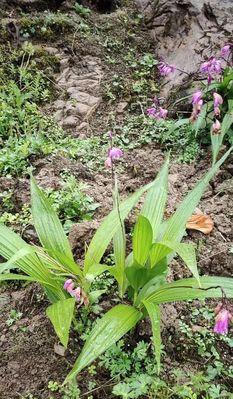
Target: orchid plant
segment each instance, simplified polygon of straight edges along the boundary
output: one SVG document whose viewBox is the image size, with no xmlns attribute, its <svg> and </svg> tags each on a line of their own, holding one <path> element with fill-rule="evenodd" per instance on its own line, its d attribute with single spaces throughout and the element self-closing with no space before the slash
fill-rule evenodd
<svg viewBox="0 0 233 399">
<path fill-rule="evenodd" d="M 231 149 L 215 164 L 187 195 L 170 218 L 164 218 L 164 214 L 167 197 L 169 160 L 167 159 L 155 180 L 140 189 L 128 198 L 120 202 L 114 171 L 115 163 L 123 154 L 121 150 L 113 146 L 112 138 L 110 133 L 111 143 L 106 164 L 111 170 L 114 183 L 114 208 L 101 224 L 91 241 L 86 252 L 83 266 L 75 262 L 70 246 L 59 219 L 45 195 L 36 183 L 35 179 L 31 176 L 31 190 L 32 212 L 35 228 L 42 246 L 29 245 L 18 235 L 4 225 L 0 224 L 0 255 L 9 261 L 0 264 L 0 280 L 22 280 L 39 283 L 43 288 L 51 303 L 46 312 L 62 344 L 67 348 L 70 328 L 80 305 L 89 306 L 102 292 L 92 290 L 92 281 L 106 270 L 116 279 L 119 287 L 119 297 L 122 303 L 115 306 L 96 322 L 93 329 L 65 382 L 73 378 L 148 315 L 151 321 L 158 373 L 160 369 L 161 345 L 160 322 L 160 310 L 162 303 L 212 297 L 222 298 L 222 303 L 216 311 L 217 316 L 215 332 L 226 333 L 231 315 L 226 305 L 226 297 L 233 298 L 233 279 L 220 277 L 199 276 L 194 245 L 181 242 L 185 229 L 186 222 L 193 212 L 210 180 L 231 152 Z M 132 250 L 127 251 L 124 221 L 141 196 L 146 193 L 145 200 L 134 227 L 132 242 Z M 193 277 L 171 282 L 166 281 L 170 261 L 175 253 L 181 258 L 193 275 Z M 111 241 L 113 242 L 115 266 L 104 265 L 101 261 Z M 21 274 L 12 272 L 13 269 L 21 270 Z"/>
<path fill-rule="evenodd" d="M 193 128 L 197 134 L 200 129 L 206 129 L 210 130 L 212 149 L 213 163 L 217 162 L 216 161 L 226 133 L 229 137 L 230 144 L 233 144 L 232 134 L 233 116 L 233 66 L 232 62 L 233 52 L 233 44 L 227 44 L 221 49 L 219 58 L 211 57 L 200 65 L 200 83 L 193 93 L 191 101 L 193 108 L 190 118 L 181 119 L 176 122 L 173 129 L 177 129 L 184 124 L 192 124 Z M 166 118 L 168 114 L 168 110 L 161 108 L 156 98 L 153 107 L 147 109 L 147 114 L 157 120 Z M 181 70 L 175 66 L 162 61 L 158 65 L 158 69 L 162 77 L 169 76 L 176 71 L 187 74 L 186 72 Z"/>
</svg>

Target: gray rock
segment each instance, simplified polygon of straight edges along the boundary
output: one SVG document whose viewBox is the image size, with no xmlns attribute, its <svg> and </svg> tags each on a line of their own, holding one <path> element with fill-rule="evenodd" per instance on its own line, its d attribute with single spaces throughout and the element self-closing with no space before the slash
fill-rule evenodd
<svg viewBox="0 0 233 399">
<path fill-rule="evenodd" d="M 163 58 L 167 62 L 187 71 L 193 73 L 198 72 L 200 63 L 213 54 L 219 55 L 220 48 L 224 43 L 228 41 L 232 33 L 233 15 L 233 4 L 232 0 L 219 1 L 215 0 L 208 2 L 204 0 L 159 0 L 155 1 L 147 0 L 134 0 L 143 14 L 145 21 L 150 33 L 156 44 L 156 50 L 159 58 Z M 162 94 L 168 95 L 171 88 L 178 85 L 182 82 L 184 75 L 177 71 L 169 81 L 168 79 Z"/>
<path fill-rule="evenodd" d="M 62 122 L 62 126 L 65 128 L 71 128 L 76 127 L 77 123 L 78 125 L 79 119 L 76 117 L 71 115 L 69 116 L 68 116 L 64 119 L 60 122 Z"/>
<path fill-rule="evenodd" d="M 55 121 L 57 121 L 57 122 L 61 121 L 64 115 L 64 114 L 63 110 L 59 110 L 55 112 L 54 117 Z"/>
<path fill-rule="evenodd" d="M 44 49 L 48 54 L 53 55 L 57 55 L 59 52 L 57 48 L 51 47 L 44 47 Z"/>
</svg>

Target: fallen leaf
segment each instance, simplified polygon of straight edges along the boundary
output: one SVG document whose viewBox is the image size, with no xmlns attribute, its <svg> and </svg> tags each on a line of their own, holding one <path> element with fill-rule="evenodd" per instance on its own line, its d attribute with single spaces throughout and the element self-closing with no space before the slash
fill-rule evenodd
<svg viewBox="0 0 233 399">
<path fill-rule="evenodd" d="M 194 214 L 196 215 L 192 215 L 188 220 L 186 224 L 186 228 L 188 229 L 192 229 L 200 231 L 204 233 L 204 234 L 208 234 L 213 230 L 214 224 L 214 223 L 210 216 L 203 214 Z"/>
</svg>

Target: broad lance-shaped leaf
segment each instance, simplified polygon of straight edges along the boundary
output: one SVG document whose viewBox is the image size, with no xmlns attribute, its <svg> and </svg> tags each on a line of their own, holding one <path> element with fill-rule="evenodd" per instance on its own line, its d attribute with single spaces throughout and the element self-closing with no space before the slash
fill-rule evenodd
<svg viewBox="0 0 233 399">
<path fill-rule="evenodd" d="M 160 373 L 161 363 L 161 344 L 162 346 L 161 337 L 161 317 L 160 310 L 159 306 L 154 304 L 153 302 L 148 301 L 144 300 L 146 301 L 143 301 L 144 306 L 145 306 L 150 318 L 152 327 L 153 339 L 155 354 L 157 365 L 158 374 Z"/>
<path fill-rule="evenodd" d="M 75 299 L 76 298 L 70 298 L 62 300 L 56 302 L 48 307 L 46 311 L 46 315 L 50 320 L 54 327 L 55 331 L 64 347 L 67 348 L 68 341 L 69 337 L 69 333 L 72 319 L 74 313 Z"/>
<path fill-rule="evenodd" d="M 197 263 L 195 251 L 195 245 L 183 243 L 179 243 L 167 241 L 162 242 L 153 244 L 150 253 L 151 266 L 155 268 L 157 263 L 172 252 L 176 252 L 182 259 L 192 273 L 195 278 L 199 281 L 199 275 L 197 267 Z"/>
<path fill-rule="evenodd" d="M 164 241 L 179 242 L 182 238 L 184 234 L 185 230 L 185 226 L 188 219 L 193 213 L 196 207 L 199 202 L 204 191 L 206 187 L 209 182 L 213 177 L 221 165 L 222 165 L 229 155 L 233 148 L 230 148 L 218 162 L 212 166 L 212 167 L 202 179 L 196 185 L 188 194 L 178 207 L 176 211 L 169 219 L 165 224 L 165 230 L 162 237 L 160 241 Z"/>
<path fill-rule="evenodd" d="M 165 284 L 156 289 L 143 299 L 152 302 L 156 304 L 179 301 L 196 299 L 215 298 L 221 298 L 223 294 L 222 290 L 224 291 L 224 295 L 229 298 L 233 298 L 233 278 L 229 278 L 213 276 L 201 276 L 200 279 L 201 289 L 199 286 L 197 280 L 193 278 L 183 279 L 170 283 Z"/>
<path fill-rule="evenodd" d="M 134 229 L 133 236 L 133 251 L 134 259 L 138 264 L 143 266 L 147 260 L 152 243 L 153 235 L 153 231 L 151 225 L 149 221 L 145 216 L 139 215 Z"/>
<path fill-rule="evenodd" d="M 153 184 L 151 189 L 148 191 L 141 213 L 142 216 L 146 217 L 149 221 L 152 227 L 153 233 L 153 241 L 157 238 L 159 230 L 163 217 L 167 198 L 168 184 L 168 174 L 169 158 L 168 156 L 162 168 Z"/>
<path fill-rule="evenodd" d="M 35 227 L 40 240 L 43 246 L 48 252 L 52 256 L 59 261 L 64 262 L 65 258 L 74 262 L 73 257 L 69 243 L 61 224 L 58 217 L 56 213 L 53 209 L 49 201 L 45 195 L 42 191 L 37 185 L 33 177 L 31 179 L 31 190 L 32 214 Z M 71 271 L 76 271 L 72 263 L 67 262 L 65 266 L 70 267 Z M 62 254 L 62 258 L 63 259 L 58 255 Z"/>
<path fill-rule="evenodd" d="M 96 232 L 89 245 L 85 258 L 84 267 L 84 271 L 87 275 L 90 267 L 94 264 L 99 264 L 102 257 L 112 239 L 114 235 L 118 230 L 120 226 L 119 216 L 118 212 L 120 212 L 121 220 L 124 221 L 128 214 L 134 206 L 138 201 L 144 192 L 150 189 L 154 183 L 151 183 L 141 188 L 131 196 L 120 203 L 118 210 L 114 209 L 109 214 L 104 220 L 101 225 Z"/>
<path fill-rule="evenodd" d="M 0 225 L 0 255 L 12 263 L 13 263 L 21 270 L 25 273 L 32 277 L 33 277 L 34 281 L 41 281 L 50 284 L 55 287 L 57 286 L 56 282 L 50 272 L 43 263 L 34 252 L 34 251 L 22 238 L 7 227 L 1 224 Z"/>
<path fill-rule="evenodd" d="M 140 312 L 135 308 L 131 306 L 121 304 L 116 306 L 107 312 L 101 319 L 97 321 L 84 346 L 73 368 L 67 377 L 65 382 L 71 380 L 83 369 L 91 363 L 109 348 L 131 329 L 135 326 L 142 316 Z"/>
</svg>

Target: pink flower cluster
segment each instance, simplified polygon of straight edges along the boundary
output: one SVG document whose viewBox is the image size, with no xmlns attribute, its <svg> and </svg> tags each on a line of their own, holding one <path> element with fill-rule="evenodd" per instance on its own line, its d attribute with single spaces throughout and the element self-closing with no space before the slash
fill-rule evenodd
<svg viewBox="0 0 233 399">
<path fill-rule="evenodd" d="M 167 118 L 168 110 L 161 107 L 152 107 L 147 109 L 147 115 L 153 118 L 158 120 Z"/>
<path fill-rule="evenodd" d="M 110 168 L 112 168 L 114 160 L 120 159 L 123 155 L 123 151 L 119 148 L 117 147 L 113 147 L 108 150 L 108 156 L 105 162 L 105 167 Z"/>
<path fill-rule="evenodd" d="M 69 280 L 66 280 L 63 287 L 65 291 L 67 291 L 71 296 L 75 298 L 78 303 L 79 301 L 81 305 L 83 302 L 86 306 L 89 302 L 88 299 L 86 295 L 81 289 L 80 287 L 75 288 L 75 285 L 72 279 L 67 279 Z"/>
<path fill-rule="evenodd" d="M 220 303 L 215 309 L 216 318 L 215 321 L 214 332 L 218 334 L 226 334 L 228 333 L 229 325 L 229 321 L 233 321 L 233 317 L 231 313 L 226 309 L 224 308 L 222 303 Z"/>
<path fill-rule="evenodd" d="M 207 80 L 208 84 L 210 84 L 212 80 L 212 79 L 221 74 L 222 70 L 221 61 L 216 59 L 215 57 L 210 57 L 209 60 L 203 63 L 202 64 L 200 68 L 200 72 L 207 74 Z"/>
<path fill-rule="evenodd" d="M 209 58 L 209 60 L 201 64 L 200 71 L 201 72 L 205 74 L 207 74 L 207 80 L 208 84 L 210 84 L 212 80 L 220 75 L 222 71 L 222 64 L 221 60 L 217 59 L 217 58 L 213 56 Z M 229 57 L 232 51 L 232 44 L 225 44 L 221 49 L 220 53 L 225 62 Z"/>
<path fill-rule="evenodd" d="M 176 67 L 165 62 L 161 61 L 158 65 L 158 69 L 162 77 L 163 76 L 167 76 L 174 72 L 176 68 L 174 68 Z"/>
<path fill-rule="evenodd" d="M 203 100 L 202 98 L 203 94 L 201 90 L 198 90 L 193 94 L 192 99 L 193 110 L 190 119 L 191 122 L 194 122 L 198 117 L 201 111 L 203 104 Z M 214 113 L 216 117 L 220 117 L 220 110 L 219 106 L 223 104 L 223 99 L 221 95 L 214 91 L 213 95 L 214 109 Z M 218 119 L 216 119 L 212 126 L 212 133 L 216 134 L 220 133 L 221 125 Z"/>
</svg>

